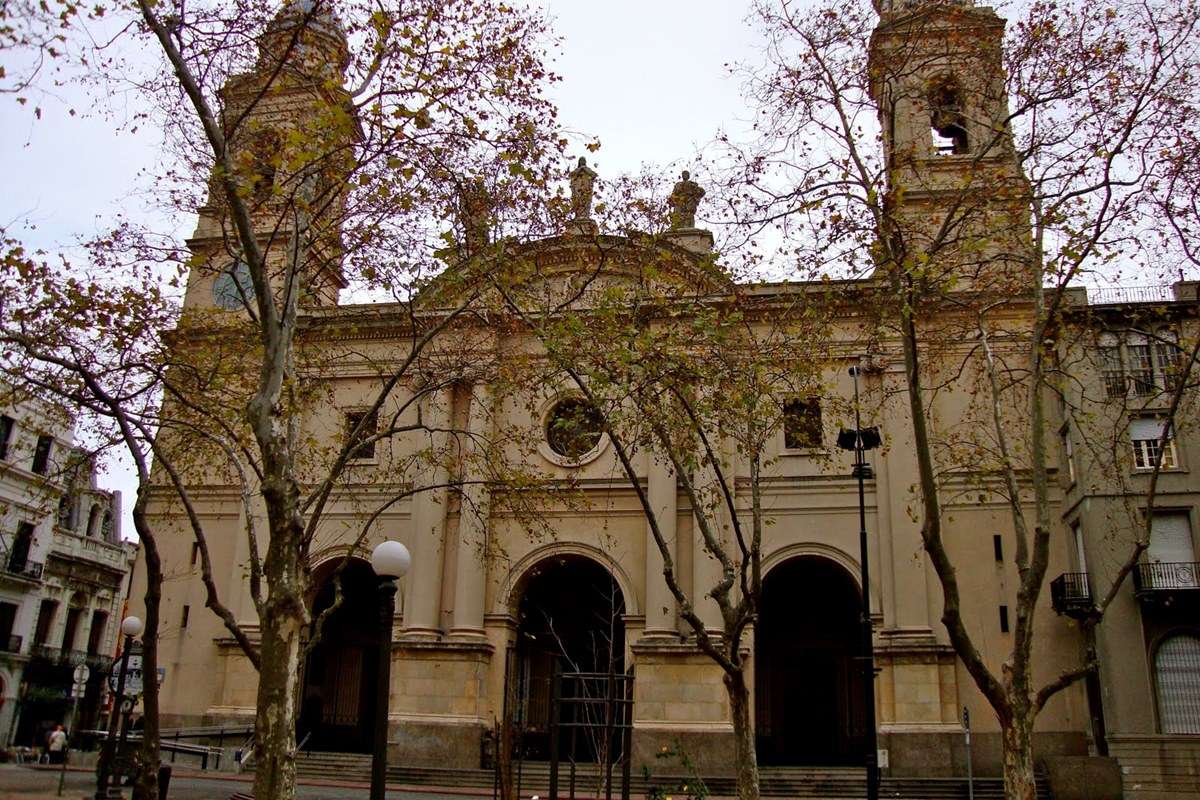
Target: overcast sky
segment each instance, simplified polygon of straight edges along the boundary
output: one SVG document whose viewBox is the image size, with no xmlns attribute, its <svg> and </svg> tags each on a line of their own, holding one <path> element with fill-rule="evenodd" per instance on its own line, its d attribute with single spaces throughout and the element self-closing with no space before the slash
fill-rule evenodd
<svg viewBox="0 0 1200 800">
<path fill-rule="evenodd" d="M 737 80 L 728 74 L 727 63 L 755 57 L 755 33 L 744 23 L 749 0 L 541 0 L 562 42 L 553 68 L 564 78 L 552 91 L 566 129 L 599 138 L 602 148 L 588 159 L 602 176 L 640 171 L 644 165 L 686 166 L 691 155 L 723 127 L 734 127 L 743 116 Z M 68 110 L 94 107 L 80 92 L 65 91 L 38 99 L 43 117 L 35 121 L 31 105 L 19 106 L 11 95 L 0 95 L 0 168 L 5 188 L 0 194 L 0 225 L 32 246 L 56 249 L 109 228 L 118 212 L 145 220 L 152 205 L 141 193 L 148 184 L 141 174 L 155 166 L 162 133 L 147 126 L 135 133 L 114 133 L 115 121 L 130 115 L 137 98 L 118 98 L 112 111 L 97 116 L 70 116 Z M 126 511 L 132 505 L 133 480 L 127 469 L 113 468 L 101 482 L 126 492 Z M 186 237 L 195 220 L 185 220 L 179 233 Z M 36 227 L 26 230 L 13 223 L 27 219 Z M 133 532 L 126 519 L 126 536 Z"/>
</svg>

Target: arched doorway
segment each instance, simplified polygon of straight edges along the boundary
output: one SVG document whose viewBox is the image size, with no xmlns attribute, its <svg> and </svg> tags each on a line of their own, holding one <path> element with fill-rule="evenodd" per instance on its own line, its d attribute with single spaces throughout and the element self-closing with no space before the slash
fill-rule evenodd
<svg viewBox="0 0 1200 800">
<path fill-rule="evenodd" d="M 765 765 L 831 765 L 863 763 L 866 724 L 859 642 L 861 597 L 857 584 L 845 569 L 827 558 L 803 556 L 787 560 L 770 571 L 764 579 L 761 610 L 755 634 L 756 727 L 759 762 Z"/>
<path fill-rule="evenodd" d="M 625 602 L 618 584 L 606 568 L 584 556 L 567 555 L 551 557 L 535 564 L 522 578 L 516 590 L 517 633 L 513 651 L 510 655 L 511 719 L 521 731 L 524 754 L 535 759 L 549 758 L 549 731 L 554 671 L 594 673 L 597 677 L 581 689 L 603 697 L 607 675 L 623 675 L 625 640 L 624 624 Z M 573 738 L 563 729 L 559 742 L 562 756 L 580 761 L 596 760 L 595 736 L 577 731 Z"/>
<path fill-rule="evenodd" d="M 306 658 L 297 734 L 299 741 L 307 738 L 305 750 L 347 752 L 369 752 L 377 702 L 376 693 L 379 628 L 377 578 L 369 564 L 353 559 L 341 574 L 342 604 L 324 621 L 322 636 Z M 313 603 L 313 620 L 335 600 L 334 561 L 324 578 L 316 581 L 319 587 Z"/>
</svg>

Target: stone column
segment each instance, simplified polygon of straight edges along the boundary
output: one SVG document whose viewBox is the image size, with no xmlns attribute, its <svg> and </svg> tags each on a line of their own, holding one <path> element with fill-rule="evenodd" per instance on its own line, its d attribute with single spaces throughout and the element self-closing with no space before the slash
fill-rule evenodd
<svg viewBox="0 0 1200 800">
<path fill-rule="evenodd" d="M 877 516 L 880 532 L 881 565 L 887 571 L 878 573 L 880 577 L 877 583 L 884 583 L 884 575 L 890 579 L 886 599 L 894 604 L 893 613 L 883 612 L 889 628 L 928 633 L 932 628 L 926 561 L 920 531 L 920 524 L 911 520 L 908 511 L 909 502 L 916 502 L 906 487 L 917 485 L 919 480 L 914 450 L 911 416 L 907 412 L 907 396 L 900 385 L 891 393 L 890 408 L 883 411 L 883 416 L 890 421 L 888 427 L 892 439 L 890 447 L 877 458 Z M 900 365 L 882 376 L 884 382 L 906 380 Z M 883 548 L 890 545 L 890 552 Z"/>
<path fill-rule="evenodd" d="M 645 636 L 675 635 L 678 631 L 676 602 L 667 585 L 663 573 L 664 560 L 661 552 L 647 521 L 645 548 Z M 666 457 L 647 453 L 647 493 L 658 526 L 673 560 L 676 558 L 677 510 L 677 482 L 673 467 Z"/>
<path fill-rule="evenodd" d="M 707 549 L 704 535 L 700 528 L 700 514 L 705 515 L 712 530 L 723 547 L 732 540 L 731 515 L 714 467 L 709 464 L 697 468 L 696 490 L 707 507 L 694 510 L 695 515 L 693 537 L 693 604 L 698 615 L 709 630 L 719 631 L 723 629 L 723 621 L 718 604 L 706 594 L 722 579 L 721 562 Z M 719 433 L 713 430 L 707 435 L 723 462 L 721 467 L 731 494 L 733 493 L 733 477 L 731 461 L 725 459 Z"/>
<path fill-rule="evenodd" d="M 484 597 L 486 578 L 486 553 L 490 504 L 490 491 L 482 482 L 486 477 L 486 472 L 478 460 L 485 456 L 494 428 L 492 420 L 493 398 L 491 387 L 485 383 L 478 383 L 473 388 L 469 406 L 468 431 L 470 435 L 464 444 L 464 482 L 460 509 L 451 634 L 458 636 L 483 637 Z"/>
<path fill-rule="evenodd" d="M 447 433 L 432 433 L 429 437 L 433 461 L 414 481 L 418 486 L 437 486 L 416 492 L 412 504 L 412 533 L 408 542 L 414 562 L 406 579 L 404 617 L 405 634 L 414 635 L 435 635 L 441 632 L 439 627 L 442 563 L 448 493 L 446 487 L 448 476 L 444 463 Z M 424 424 L 433 429 L 448 429 L 452 399 L 452 390 L 442 389 L 420 400 Z"/>
</svg>

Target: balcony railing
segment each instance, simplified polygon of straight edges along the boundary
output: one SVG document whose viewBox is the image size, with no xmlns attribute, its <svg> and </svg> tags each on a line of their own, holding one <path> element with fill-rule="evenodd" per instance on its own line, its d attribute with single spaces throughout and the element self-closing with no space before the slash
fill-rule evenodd
<svg viewBox="0 0 1200 800">
<path fill-rule="evenodd" d="M 36 580 L 42 577 L 44 565 L 40 562 L 32 561 L 24 557 L 17 557 L 6 553 L 0 556 L 0 567 L 3 571 L 13 575 Z"/>
<path fill-rule="evenodd" d="M 1052 606 L 1058 614 L 1076 617 L 1082 617 L 1092 612 L 1094 606 L 1090 589 L 1087 573 L 1081 572 L 1074 573 L 1063 573 L 1051 582 L 1051 592 Z"/>
<path fill-rule="evenodd" d="M 111 669 L 113 662 L 112 656 L 95 653 L 90 653 L 86 655 L 86 662 L 88 666 L 103 673 L 107 673 Z"/>
<path fill-rule="evenodd" d="M 22 637 L 19 635 L 10 635 L 5 638 L 0 638 L 0 652 L 13 653 L 19 653 L 22 645 Z"/>
<path fill-rule="evenodd" d="M 89 656 L 85 651 L 73 650 L 62 650 L 60 657 L 60 663 L 76 666 L 86 663 Z"/>
<path fill-rule="evenodd" d="M 53 663 L 57 663 L 61 655 L 61 649 L 48 645 L 35 643 L 31 648 L 31 655 L 35 657 L 44 659 Z"/>
<path fill-rule="evenodd" d="M 1137 564 L 1133 575 L 1135 591 L 1138 596 L 1143 598 L 1166 594 L 1195 592 L 1200 594 L 1200 562 L 1146 562 Z"/>
</svg>

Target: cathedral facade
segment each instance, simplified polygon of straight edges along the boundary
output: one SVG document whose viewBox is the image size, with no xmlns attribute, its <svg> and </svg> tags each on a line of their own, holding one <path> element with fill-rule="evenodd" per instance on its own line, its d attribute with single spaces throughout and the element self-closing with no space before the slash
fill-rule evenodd
<svg viewBox="0 0 1200 800">
<path fill-rule="evenodd" d="M 497 723 L 519 723 L 529 758 L 548 755 L 555 671 L 631 674 L 633 764 L 650 764 L 664 747 L 683 747 L 703 770 L 724 771 L 732 748 L 730 712 L 720 667 L 700 651 L 663 576 L 664 560 L 637 492 L 644 491 L 668 546 L 678 583 L 709 630 L 722 628 L 718 607 L 703 597 L 721 570 L 697 525 L 698 510 L 668 464 L 641 450 L 632 458 L 637 488 L 571 382 L 495 380 L 519 370 L 538 348 L 519 331 L 481 314 L 455 327 L 454 379 L 434 389 L 404 387 L 374 410 L 384 365 L 411 346 L 408 304 L 339 304 L 340 272 L 333 267 L 314 279 L 304 338 L 323 364 L 302 429 L 315 452 L 418 415 L 426 434 L 375 438 L 355 451 L 314 535 L 309 554 L 313 615 L 339 602 L 304 661 L 297 733 L 309 749 L 368 752 L 380 704 L 375 689 L 380 648 L 370 549 L 387 538 L 402 541 L 412 553 L 393 624 L 388 722 L 391 755 L 397 763 L 478 768 Z M 747 640 L 758 756 L 763 765 L 859 765 L 875 725 L 882 765 L 894 775 L 948 776 L 965 773 L 964 714 L 973 722 L 976 772 L 1000 772 L 999 735 L 993 713 L 951 647 L 941 621 L 943 591 L 923 549 L 915 488 L 920 483 L 899 342 L 868 331 L 876 282 L 864 278 L 833 283 L 838 300 L 818 378 L 820 395 L 780 398 L 783 414 L 764 454 L 761 504 L 770 521 L 761 540 L 763 601 Z M 1004 22 L 991 10 L 966 3 L 885 5 L 872 45 L 872 73 L 900 211 L 914 248 L 944 216 L 949 189 L 984 170 L 990 189 L 976 222 L 991 251 L 987 261 L 948 260 L 961 293 L 1012 291 L 1002 311 L 1015 330 L 1034 313 L 1020 286 L 1019 243 L 1020 179 L 1008 134 L 999 48 Z M 253 722 L 256 672 L 219 619 L 207 612 L 196 547 L 166 489 L 152 509 L 166 571 L 160 643 L 164 727 Z M 700 189 L 685 175 L 672 198 L 673 228 L 653 241 L 609 235 L 589 217 L 592 172 L 582 160 L 571 176 L 574 218 L 560 234 L 519 246 L 519 259 L 536 267 L 552 296 L 586 275 L 609 281 L 653 283 L 646 275 L 713 276 L 712 236 L 694 223 Z M 1147 709 L 1158 694 L 1154 661 L 1161 637 L 1175 635 L 1178 661 L 1197 638 L 1174 616 L 1137 644 L 1141 664 L 1102 635 L 1100 655 L 1124 666 L 1057 694 L 1038 719 L 1039 756 L 1095 754 L 1102 738 L 1118 743 L 1198 733 L 1182 702 L 1170 701 L 1171 733 Z M 1011 556 L 1016 543 L 1009 507 L 965 471 L 949 479 L 943 503 L 947 546 L 958 570 L 965 623 L 995 673 L 1010 650 L 1018 580 Z M 197 461 L 184 478 L 206 532 L 216 590 L 253 642 L 257 630 L 247 529 L 265 524 L 231 469 Z M 1092 483 L 1078 479 L 1068 434 L 1049 459 L 1056 507 L 1048 576 L 1085 574 L 1095 560 L 1082 539 Z M 835 443 L 858 391 L 865 425 L 879 426 L 885 445 L 869 453 L 864 496 L 875 666 L 875 708 L 864 706 L 859 486 L 850 455 Z M 570 499 L 539 498 L 535 523 L 509 503 L 470 452 L 471 441 L 496 441 L 501 431 L 524 432 L 510 448 L 535 472 L 574 486 Z M 1091 647 L 1069 614 L 1071 593 L 1045 593 L 1035 613 L 1038 684 L 1078 666 Z M 222 315 L 237 318 L 251 288 L 235 260 L 225 269 L 192 271 L 184 310 L 220 328 Z M 1194 478 L 1171 475 L 1173 563 L 1193 563 Z M 967 373 L 940 389 L 934 414 L 948 429 L 976 418 L 981 378 Z M 397 482 L 395 466 L 434 450 L 464 449 L 457 477 L 433 467 Z M 825 284 L 759 284 L 755 296 L 780 308 L 797 307 L 807 292 L 829 293 Z M 215 214 L 203 214 L 190 246 L 199 260 L 218 258 L 225 236 Z M 750 464 L 731 457 L 738 514 L 751 514 Z M 923 66 L 899 80 L 883 65 L 917 41 Z M 1135 694 L 1097 728 L 1097 708 L 1125 692 L 1125 669 L 1139 671 Z M 296 111 L 317 91 L 300 84 L 268 113 Z M 1142 631 L 1142 611 L 1132 601 L 1120 610 L 1124 636 Z M 1086 385 L 1105 380 L 1083 355 L 1075 360 Z M 254 75 L 229 88 L 227 103 L 254 92 Z M 1153 300 L 1154 308 L 1184 308 L 1182 295 Z M 1137 497 L 1137 481 L 1102 495 Z M 1081 296 L 1078 326 L 1096 325 Z M 1191 317 L 1173 310 L 1182 336 Z M 333 52 L 340 46 L 332 23 L 326 33 Z"/>
</svg>

